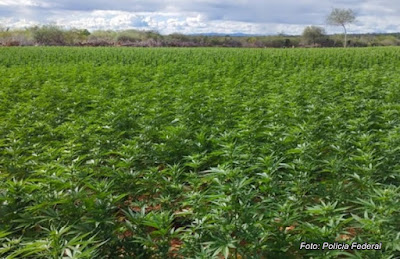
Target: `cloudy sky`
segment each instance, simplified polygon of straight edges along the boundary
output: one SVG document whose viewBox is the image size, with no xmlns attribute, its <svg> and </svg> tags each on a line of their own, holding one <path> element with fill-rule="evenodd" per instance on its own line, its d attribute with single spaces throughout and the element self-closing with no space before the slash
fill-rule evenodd
<svg viewBox="0 0 400 259">
<path fill-rule="evenodd" d="M 156 30 L 163 34 L 176 32 L 188 34 L 213 32 L 220 33 L 275 34 L 279 33 L 292 34 L 300 34 L 304 27 L 308 25 L 317 25 L 324 26 L 328 33 L 341 32 L 340 28 L 325 25 L 325 17 L 333 7 L 344 8 L 351 8 L 357 13 L 357 22 L 349 27 L 349 33 L 384 32 L 400 32 L 400 0 L 250 0 L 109 0 L 0 0 L 0 24 L 4 27 L 23 27 L 41 24 L 55 24 L 66 27 L 85 28 L 90 30 L 105 29 L 114 29 L 119 30 L 132 28 L 144 30 Z"/>
</svg>

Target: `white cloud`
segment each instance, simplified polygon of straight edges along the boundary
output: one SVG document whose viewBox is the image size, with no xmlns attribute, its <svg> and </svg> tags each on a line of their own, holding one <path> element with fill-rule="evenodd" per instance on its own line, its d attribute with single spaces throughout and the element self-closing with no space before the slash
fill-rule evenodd
<svg viewBox="0 0 400 259">
<path fill-rule="evenodd" d="M 26 0 L 0 0 L 0 7 L 3 6 L 21 7 L 41 7 L 48 8 L 52 7 L 52 4 L 44 1 Z"/>
</svg>

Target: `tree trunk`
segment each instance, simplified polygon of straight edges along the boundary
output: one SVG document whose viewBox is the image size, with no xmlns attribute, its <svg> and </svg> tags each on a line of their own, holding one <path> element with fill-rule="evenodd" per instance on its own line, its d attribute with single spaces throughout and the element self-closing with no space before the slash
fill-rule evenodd
<svg viewBox="0 0 400 259">
<path fill-rule="evenodd" d="M 345 25 L 342 25 L 344 29 L 344 48 L 348 47 L 347 46 L 347 31 Z"/>
</svg>

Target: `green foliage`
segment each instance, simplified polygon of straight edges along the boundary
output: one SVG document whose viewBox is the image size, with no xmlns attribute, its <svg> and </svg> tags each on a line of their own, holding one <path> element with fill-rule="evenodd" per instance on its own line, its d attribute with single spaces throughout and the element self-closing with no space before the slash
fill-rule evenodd
<svg viewBox="0 0 400 259">
<path fill-rule="evenodd" d="M 0 258 L 166 258 L 171 257 L 194 258 L 338 258 L 396 258 L 400 256 L 400 205 L 400 118 L 400 52 L 397 48 L 337 49 L 288 49 L 282 50 L 246 49 L 157 49 L 37 47 L 0 49 Z M 383 243 L 382 251 L 312 251 L 298 250 L 302 241 L 314 242 Z"/>
<path fill-rule="evenodd" d="M 325 34 L 325 30 L 323 28 L 316 26 L 308 26 L 303 30 L 302 37 L 306 44 L 311 44 L 315 45 L 316 43 L 320 43 L 322 38 Z"/>
<path fill-rule="evenodd" d="M 102 30 L 97 30 L 99 31 L 95 31 L 89 35 L 88 39 L 91 41 L 102 41 L 111 43 L 118 37 L 118 33 L 116 31 L 106 30 L 108 31 Z"/>
<path fill-rule="evenodd" d="M 46 26 L 36 27 L 32 28 L 31 30 L 33 34 L 33 37 L 36 43 L 43 45 L 65 45 L 66 42 L 65 31 L 60 28 L 60 27 L 52 25 L 44 25 Z"/>
</svg>

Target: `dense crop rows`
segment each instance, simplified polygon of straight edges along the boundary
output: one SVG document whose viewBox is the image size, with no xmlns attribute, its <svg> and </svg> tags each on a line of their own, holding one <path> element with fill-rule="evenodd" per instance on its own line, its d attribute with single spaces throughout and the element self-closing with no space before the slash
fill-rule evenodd
<svg viewBox="0 0 400 259">
<path fill-rule="evenodd" d="M 223 256 L 235 258 L 293 258 L 310 257 L 399 258 L 400 251 L 400 48 L 308 50 L 185 49 L 164 49 L 8 48 L 0 50 L 0 257 L 34 257 L 115 258 L 120 257 L 165 258 L 169 257 L 204 258 Z M 299 251 L 300 241 L 316 242 L 383 243 L 381 251 Z"/>
</svg>

